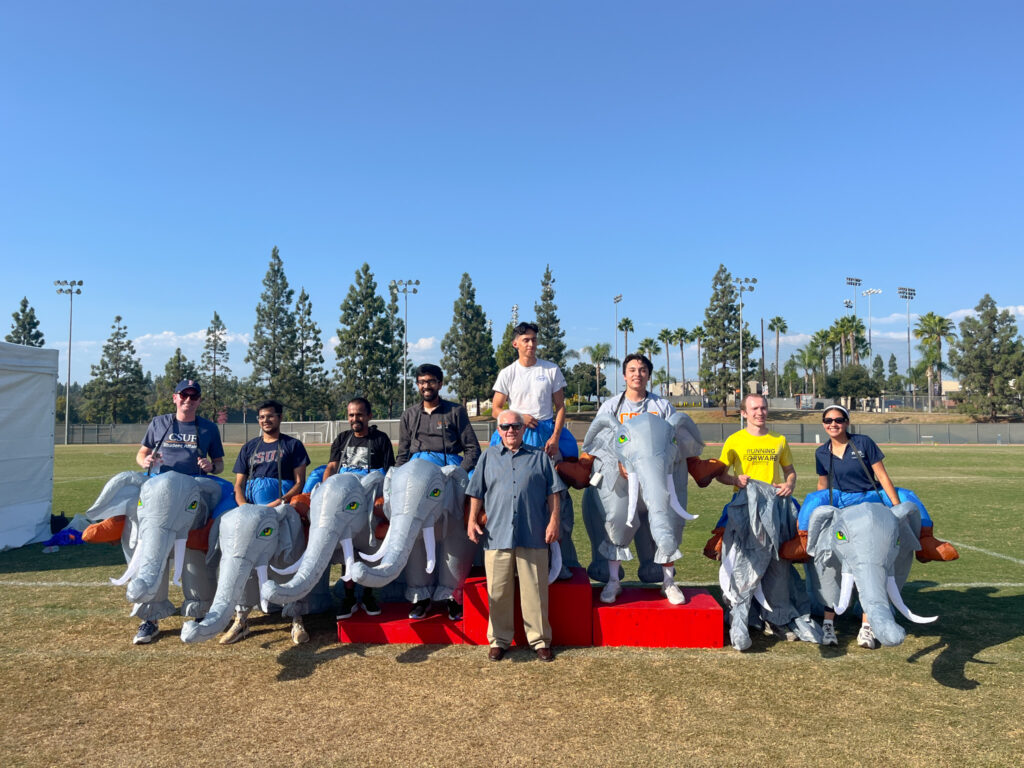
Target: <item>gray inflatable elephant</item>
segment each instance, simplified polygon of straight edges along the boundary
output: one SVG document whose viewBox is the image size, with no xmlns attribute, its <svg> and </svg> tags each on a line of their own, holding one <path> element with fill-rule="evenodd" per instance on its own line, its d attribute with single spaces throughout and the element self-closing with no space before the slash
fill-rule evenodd
<svg viewBox="0 0 1024 768">
<path fill-rule="evenodd" d="M 919 549 L 920 513 L 915 504 L 907 501 L 890 508 L 880 503 L 866 502 L 841 509 L 824 505 L 813 511 L 808 524 L 808 554 L 813 557 L 813 579 L 809 568 L 809 581 L 813 582 L 813 595 L 825 606 L 841 614 L 850 606 L 855 588 L 862 610 L 866 615 L 876 639 L 884 646 L 900 645 L 907 633 L 895 620 L 891 605 L 895 606 L 906 618 L 915 623 L 932 623 L 939 617 L 919 617 L 908 609 L 900 593 L 908 575 L 915 551 Z"/>
<path fill-rule="evenodd" d="M 808 642 L 822 643 L 821 627 L 810 617 L 810 603 L 805 586 L 792 563 L 778 556 L 779 545 L 797 534 L 797 508 L 791 498 L 779 497 L 771 484 L 751 479 L 744 490 L 734 497 L 728 508 L 728 519 L 723 535 L 722 560 L 719 572 L 719 580 L 724 599 L 729 608 L 730 640 L 735 650 L 747 650 L 751 644 L 749 626 L 768 622 L 774 633 Z M 760 604 L 760 609 L 753 605 L 755 597 Z"/>
<path fill-rule="evenodd" d="M 590 538 L 593 558 L 587 572 L 593 580 L 610 582 L 601 598 L 606 602 L 614 601 L 613 584 L 617 586 L 619 577 L 618 561 L 633 559 L 628 545 L 634 541 L 640 562 L 639 579 L 649 583 L 661 582 L 669 590 L 671 581 L 664 567 L 682 557 L 679 550 L 685 522 L 697 518 L 685 511 L 688 472 L 686 458 L 699 456 L 704 444 L 692 419 L 684 413 L 676 413 L 665 419 L 646 413 L 638 414 L 621 424 L 613 415 L 604 413 L 595 418 L 583 442 L 581 450 L 594 456 L 594 475 L 583 496 L 583 517 Z M 620 463 L 627 474 L 628 480 L 619 473 Z M 615 563 L 614 572 L 609 572 L 609 562 Z"/>
<path fill-rule="evenodd" d="M 390 522 L 387 534 L 378 551 L 371 555 L 362 555 L 364 562 L 356 561 L 350 571 L 353 581 L 367 587 L 378 588 L 387 585 L 405 571 L 406 590 L 405 597 L 410 603 L 430 599 L 437 601 L 451 600 L 468 573 L 478 546 L 468 539 L 464 518 L 465 491 L 468 485 L 468 474 L 459 466 L 440 467 L 424 459 L 414 459 L 389 471 L 384 482 L 384 511 Z"/>
<path fill-rule="evenodd" d="M 236 607 L 245 611 L 255 605 L 260 586 L 269 579 L 268 566 L 272 563 L 282 566 L 291 564 L 301 555 L 306 537 L 298 513 L 289 505 L 274 507 L 251 504 L 245 504 L 226 512 L 214 522 L 209 557 L 211 562 L 219 555 L 219 561 L 216 592 L 210 609 L 202 620 L 185 622 L 180 637 L 185 644 L 210 640 L 226 628 Z M 307 611 L 302 607 L 281 611 L 285 615 L 301 615 Z M 269 601 L 263 600 L 260 606 L 265 613 L 270 611 Z M 258 579 L 256 586 L 249 583 L 254 570 Z"/>
<path fill-rule="evenodd" d="M 377 542 L 373 537 L 374 502 L 383 492 L 384 475 L 376 471 L 363 475 L 343 472 L 332 476 L 315 488 L 310 499 L 310 526 L 308 543 L 302 557 L 291 566 L 278 572 L 293 577 L 283 584 L 267 580 L 261 587 L 261 598 L 267 602 L 284 603 L 302 599 L 322 581 L 332 562 L 343 562 L 345 566 L 344 580 L 350 580 L 355 561 L 355 552 L 369 553 L 375 550 Z"/>
<path fill-rule="evenodd" d="M 116 586 L 126 586 L 126 598 L 134 604 L 131 615 L 150 621 L 157 621 L 177 612 L 168 598 L 168 561 L 173 549 L 174 584 L 182 587 L 185 597 L 180 613 L 186 616 L 201 616 L 209 609 L 214 590 L 213 572 L 206 562 L 206 553 L 185 547 L 189 531 L 204 527 L 222 495 L 221 485 L 213 479 L 168 472 L 153 476 L 138 472 L 121 472 L 108 481 L 97 500 L 85 514 L 91 521 L 104 521 L 124 515 L 124 523 L 120 538 L 128 565 L 123 575 L 110 581 Z"/>
</svg>

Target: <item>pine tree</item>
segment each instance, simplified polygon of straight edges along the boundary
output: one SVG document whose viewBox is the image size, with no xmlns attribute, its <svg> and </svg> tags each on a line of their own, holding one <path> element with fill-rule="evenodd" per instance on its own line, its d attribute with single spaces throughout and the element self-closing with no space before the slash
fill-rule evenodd
<svg viewBox="0 0 1024 768">
<path fill-rule="evenodd" d="M 871 377 L 873 382 L 880 392 L 886 390 L 886 381 L 884 364 L 880 355 L 875 355 L 872 364 L 872 370 Z"/>
<path fill-rule="evenodd" d="M 337 358 L 336 371 L 340 393 L 345 400 L 355 396 L 363 396 L 371 402 L 375 415 L 381 418 L 393 417 L 395 389 L 400 394 L 400 384 L 397 380 L 401 369 L 401 357 L 395 359 L 394 319 L 389 314 L 383 298 L 377 294 L 377 286 L 368 264 L 364 263 L 355 273 L 355 279 L 341 305 L 340 325 L 337 330 L 338 344 L 335 349 Z"/>
<path fill-rule="evenodd" d="M 493 351 L 493 344 L 483 309 L 475 300 L 475 289 L 468 273 L 463 273 L 459 288 L 459 296 L 454 303 L 452 324 L 441 345 L 443 356 L 440 364 L 445 373 L 445 382 L 463 403 L 475 398 L 479 410 L 479 399 L 489 397 L 498 371 Z"/>
<path fill-rule="evenodd" d="M 311 299 L 302 287 L 295 307 L 296 329 L 296 339 L 294 365 L 293 405 L 300 419 L 315 419 L 325 412 L 328 393 L 327 376 L 323 364 L 321 330 L 313 319 Z"/>
<path fill-rule="evenodd" d="M 731 273 L 721 264 L 712 280 L 712 294 L 705 313 L 704 332 L 704 357 L 701 367 L 701 380 L 710 397 L 719 402 L 724 412 L 732 394 L 739 387 L 738 370 L 740 350 L 738 292 L 732 282 Z M 743 335 L 743 344 L 745 379 L 749 379 L 756 367 L 756 362 L 751 361 L 750 354 L 760 345 L 744 322 Z"/>
<path fill-rule="evenodd" d="M 514 338 L 514 323 L 510 321 L 506 327 L 501 342 L 495 352 L 495 357 L 497 368 L 501 370 L 513 362 L 518 358 L 518 353 L 512 345 Z"/>
<path fill-rule="evenodd" d="M 210 405 L 207 382 L 201 381 L 196 365 L 184 355 L 180 348 L 176 348 L 175 352 L 167 362 L 162 376 L 157 377 L 153 383 L 154 391 L 154 398 L 148 412 L 152 416 L 175 411 L 175 407 L 172 396 L 177 385 L 181 381 L 186 379 L 199 380 L 202 387 L 203 400 L 201 409 L 204 414 L 209 414 L 214 412 Z"/>
<path fill-rule="evenodd" d="M 204 410 L 211 414 L 217 414 L 228 401 L 225 383 L 230 379 L 232 372 L 228 366 L 229 354 L 227 347 L 227 329 L 216 311 L 206 332 L 204 347 L 200 360 L 204 381 L 202 381 L 203 389 Z"/>
<path fill-rule="evenodd" d="M 122 324 L 122 316 L 115 316 L 112 332 L 105 345 L 99 364 L 91 366 L 91 379 L 84 390 L 85 408 L 93 418 L 101 423 L 108 421 L 113 424 L 121 422 L 138 421 L 146 414 L 146 389 L 141 365 L 132 342 L 128 337 L 126 326 Z"/>
<path fill-rule="evenodd" d="M 256 321 L 252 340 L 244 361 L 252 364 L 251 380 L 255 389 L 290 406 L 295 372 L 291 367 L 295 357 L 296 328 L 291 306 L 294 293 L 289 287 L 278 248 L 274 245 L 267 272 L 263 281 L 264 289 L 256 309 Z"/>
<path fill-rule="evenodd" d="M 551 272 L 550 265 L 547 265 L 541 284 L 542 289 L 540 300 L 534 307 L 538 328 L 536 353 L 538 358 L 547 360 L 555 363 L 561 368 L 565 366 L 566 354 L 566 346 L 563 340 L 565 335 L 560 326 L 560 321 L 557 315 L 557 306 L 554 302 L 555 292 L 553 287 L 555 280 Z"/>
<path fill-rule="evenodd" d="M 36 316 L 35 311 L 29 304 L 27 297 L 23 297 L 20 303 L 20 309 L 12 314 L 13 320 L 10 333 L 4 338 L 7 342 L 34 347 L 43 347 L 45 342 L 43 333 L 38 329 L 40 323 Z"/>
<path fill-rule="evenodd" d="M 999 311 L 992 297 L 986 294 L 975 308 L 976 315 L 967 317 L 959 324 L 960 338 L 952 343 L 949 354 L 950 361 L 957 370 L 964 398 L 960 408 L 967 413 L 993 420 L 998 416 L 1015 414 L 1021 411 L 1020 386 L 1024 372 L 1024 347 L 1013 315 L 1007 310 Z"/>
</svg>

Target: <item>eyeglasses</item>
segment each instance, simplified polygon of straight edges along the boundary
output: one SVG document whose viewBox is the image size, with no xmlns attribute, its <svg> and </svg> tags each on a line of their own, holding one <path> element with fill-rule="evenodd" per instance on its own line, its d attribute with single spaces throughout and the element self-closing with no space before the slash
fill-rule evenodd
<svg viewBox="0 0 1024 768">
<path fill-rule="evenodd" d="M 823 418 L 823 425 L 830 425 L 834 423 L 842 425 L 846 423 L 847 419 L 844 417 L 829 418 Z"/>
<path fill-rule="evenodd" d="M 437 386 L 439 382 L 435 379 L 432 378 L 430 379 L 417 380 L 417 385 L 421 387 L 424 386 Z"/>
<path fill-rule="evenodd" d="M 184 401 L 187 400 L 197 401 L 200 400 L 200 393 L 184 391 L 179 394 L 179 398 Z"/>
<path fill-rule="evenodd" d="M 506 424 L 499 424 L 498 429 L 502 431 L 518 430 L 523 429 L 524 425 L 520 423 L 510 423 Z"/>
</svg>

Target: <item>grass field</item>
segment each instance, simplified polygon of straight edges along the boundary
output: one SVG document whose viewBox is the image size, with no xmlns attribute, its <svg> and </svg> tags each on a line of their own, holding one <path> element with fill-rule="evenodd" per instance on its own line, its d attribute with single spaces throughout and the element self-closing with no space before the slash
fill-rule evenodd
<svg viewBox="0 0 1024 768">
<path fill-rule="evenodd" d="M 125 568 L 118 546 L 76 546 L 45 556 L 36 545 L 0 554 L 0 723 L 0 766 L 101 765 L 506 765 L 618 766 L 623 765 L 1019 765 L 1024 748 L 1024 555 L 1020 507 L 1023 450 L 1010 447 L 885 447 L 888 469 L 898 484 L 916 489 L 936 519 L 936 533 L 960 546 L 960 561 L 915 566 L 903 594 L 915 613 L 941 616 L 934 625 L 911 626 L 904 645 L 870 652 L 855 647 L 856 619 L 840 619 L 838 650 L 756 636 L 751 651 L 588 648 L 558 648 L 555 664 L 540 664 L 524 651 L 499 664 L 488 663 L 481 647 L 338 645 L 332 615 L 310 618 L 311 643 L 292 647 L 286 623 L 275 617 L 257 618 L 253 636 L 236 646 L 186 646 L 177 639 L 181 618 L 163 621 L 161 639 L 147 648 L 129 645 L 137 622 L 128 618 L 123 589 L 105 585 Z M 132 446 L 57 447 L 54 508 L 72 514 L 87 508 L 111 474 L 132 467 Z M 687 527 L 678 578 L 688 584 L 715 585 L 718 567 L 698 554 L 729 494 L 721 485 L 698 491 L 691 486 L 688 508 L 702 517 Z M 812 445 L 794 447 L 801 496 L 814 487 Z M 590 556 L 577 501 L 576 542 L 584 563 Z M 313 446 L 314 465 L 327 459 L 327 446 Z M 239 447 L 228 446 L 229 469 Z"/>
</svg>

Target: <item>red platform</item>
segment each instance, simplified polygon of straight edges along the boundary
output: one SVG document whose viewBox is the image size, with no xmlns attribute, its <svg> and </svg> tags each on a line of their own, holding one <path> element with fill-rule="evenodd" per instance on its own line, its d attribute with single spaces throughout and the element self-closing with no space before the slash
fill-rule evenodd
<svg viewBox="0 0 1024 768">
<path fill-rule="evenodd" d="M 408 619 L 409 603 L 381 603 L 382 614 L 372 617 L 360 610 L 347 619 L 338 620 L 338 638 L 341 643 L 408 644 L 438 644 L 442 645 L 467 643 L 462 621 L 454 622 L 448 619 L 444 605 L 434 605 L 432 613 L 422 620 Z"/>
<path fill-rule="evenodd" d="M 549 618 L 552 628 L 552 645 L 557 646 L 593 646 L 593 633 L 592 588 L 584 568 L 572 568 L 572 579 L 555 582 L 549 586 Z M 465 642 L 469 644 L 487 645 L 487 628 L 489 616 L 489 608 L 485 577 L 481 574 L 472 576 L 465 582 L 463 603 Z M 523 647 L 527 645 L 519 603 L 519 589 L 517 581 L 515 599 L 515 620 L 516 632 L 514 644 Z"/>
<path fill-rule="evenodd" d="M 688 602 L 678 606 L 669 604 L 658 588 L 626 587 L 613 605 L 602 604 L 599 599 L 600 587 L 593 589 L 593 645 L 598 646 L 674 647 L 719 648 L 723 646 L 724 617 L 722 608 L 706 589 L 699 588 L 682 588 Z"/>
</svg>

